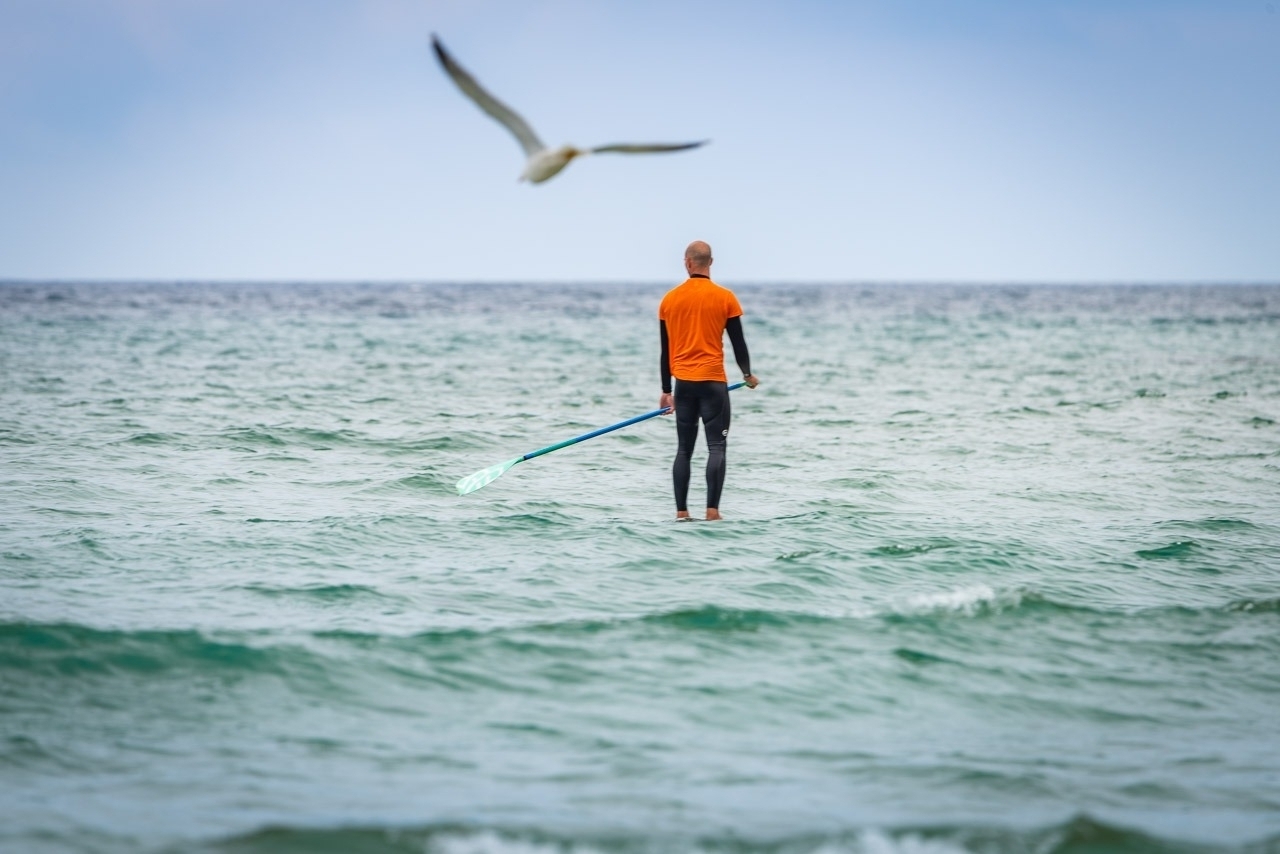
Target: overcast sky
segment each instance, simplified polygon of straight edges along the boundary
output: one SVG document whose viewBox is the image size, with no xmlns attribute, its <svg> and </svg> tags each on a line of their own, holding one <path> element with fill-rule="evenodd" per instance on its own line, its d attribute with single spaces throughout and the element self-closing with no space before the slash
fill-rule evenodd
<svg viewBox="0 0 1280 854">
<path fill-rule="evenodd" d="M 666 281 L 680 277 L 682 248 L 695 237 L 712 243 L 721 281 L 1163 282 L 1280 280 L 1280 0 L 1104 0 L 977 2 L 950 0 L 645 0 L 0 0 L 0 279 Z M 712 140 L 697 151 L 641 157 L 606 155 L 579 160 L 545 185 L 517 184 L 524 158 L 514 138 L 460 95 L 429 51 L 432 31 L 483 84 L 526 117 L 548 144 Z"/>
</svg>

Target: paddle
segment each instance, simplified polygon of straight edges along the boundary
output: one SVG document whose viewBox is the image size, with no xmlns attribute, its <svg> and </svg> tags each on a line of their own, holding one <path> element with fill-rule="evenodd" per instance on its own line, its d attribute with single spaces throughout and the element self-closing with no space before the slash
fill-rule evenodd
<svg viewBox="0 0 1280 854">
<path fill-rule="evenodd" d="M 459 480 L 456 485 L 457 492 L 461 496 L 477 491 L 500 477 L 508 470 L 519 463 L 563 448 L 631 425 L 667 413 L 669 409 L 657 409 L 623 421 L 529 453 L 478 471 Z M 739 382 L 728 386 L 729 391 L 744 386 L 746 382 Z"/>
</svg>

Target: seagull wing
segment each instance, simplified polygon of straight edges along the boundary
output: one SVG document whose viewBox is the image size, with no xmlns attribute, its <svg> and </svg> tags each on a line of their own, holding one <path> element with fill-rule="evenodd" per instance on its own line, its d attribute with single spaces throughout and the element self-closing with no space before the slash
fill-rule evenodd
<svg viewBox="0 0 1280 854">
<path fill-rule="evenodd" d="M 466 70 L 462 68 L 444 48 L 433 33 L 432 44 L 437 57 L 443 68 L 459 89 L 481 108 L 486 113 L 508 129 L 519 141 L 526 155 L 530 156 L 544 149 L 544 145 L 527 123 L 521 116 L 487 92 Z"/>
<path fill-rule="evenodd" d="M 592 153 L 624 153 L 628 154 L 645 153 L 671 152 L 695 148 L 705 144 L 709 140 L 704 140 L 699 142 L 668 144 L 613 144 L 596 147 L 591 149 Z"/>
</svg>

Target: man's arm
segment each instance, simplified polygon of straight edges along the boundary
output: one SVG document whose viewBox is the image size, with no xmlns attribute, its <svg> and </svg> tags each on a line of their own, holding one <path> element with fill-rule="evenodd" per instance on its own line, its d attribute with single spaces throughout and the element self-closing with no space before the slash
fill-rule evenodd
<svg viewBox="0 0 1280 854">
<path fill-rule="evenodd" d="M 664 320 L 660 320 L 660 376 L 662 393 L 671 393 L 670 348 L 668 330 Z"/>
<path fill-rule="evenodd" d="M 673 401 L 671 393 L 670 346 L 667 327 L 664 320 L 660 320 L 660 377 L 662 393 L 659 402 L 659 409 L 673 409 Z"/>
<path fill-rule="evenodd" d="M 743 375 L 747 386 L 752 389 L 756 388 L 760 380 L 751 373 L 750 358 L 742 328 L 740 315 L 727 319 L 726 326 L 735 355 L 735 359 Z"/>
<path fill-rule="evenodd" d="M 733 348 L 736 362 L 744 377 L 751 376 L 750 358 L 742 327 L 740 315 L 728 318 L 726 325 L 726 330 Z"/>
</svg>

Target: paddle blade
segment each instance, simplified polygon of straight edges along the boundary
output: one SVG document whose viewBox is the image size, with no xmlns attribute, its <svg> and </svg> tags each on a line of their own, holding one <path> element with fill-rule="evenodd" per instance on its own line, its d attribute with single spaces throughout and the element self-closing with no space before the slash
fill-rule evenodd
<svg viewBox="0 0 1280 854">
<path fill-rule="evenodd" d="M 522 456 L 497 464 L 476 472 L 459 480 L 456 485 L 457 492 L 460 496 L 469 494 L 482 488 L 500 477 L 509 469 L 523 460 Z"/>
</svg>

